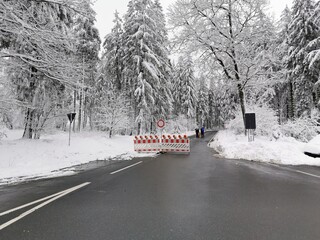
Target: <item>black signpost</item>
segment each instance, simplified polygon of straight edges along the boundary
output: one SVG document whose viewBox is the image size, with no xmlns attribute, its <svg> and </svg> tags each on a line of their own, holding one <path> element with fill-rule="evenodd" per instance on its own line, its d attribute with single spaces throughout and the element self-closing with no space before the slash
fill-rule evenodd
<svg viewBox="0 0 320 240">
<path fill-rule="evenodd" d="M 256 128 L 256 122 L 255 113 L 245 113 L 245 127 L 247 131 L 248 129 L 248 140 L 249 142 L 254 141 L 254 131 Z"/>
<path fill-rule="evenodd" d="M 68 118 L 70 123 L 69 128 L 69 145 L 70 147 L 71 132 L 71 125 L 75 118 L 76 113 L 68 113 L 67 116 Z"/>
</svg>

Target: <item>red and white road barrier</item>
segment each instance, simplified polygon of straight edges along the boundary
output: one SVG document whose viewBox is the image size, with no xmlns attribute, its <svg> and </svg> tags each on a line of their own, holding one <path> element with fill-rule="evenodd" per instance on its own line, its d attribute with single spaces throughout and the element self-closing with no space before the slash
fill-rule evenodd
<svg viewBox="0 0 320 240">
<path fill-rule="evenodd" d="M 180 135 L 162 135 L 162 144 L 161 148 L 163 152 L 190 152 L 190 141 L 186 134 L 182 136 Z"/>
<path fill-rule="evenodd" d="M 158 136 L 154 135 L 151 135 L 147 136 L 135 136 L 134 143 L 134 151 L 141 152 L 159 152 L 160 150 L 160 140 Z"/>
<path fill-rule="evenodd" d="M 134 150 L 138 152 L 190 152 L 190 141 L 187 135 L 162 135 L 161 139 L 156 135 L 150 135 L 148 136 L 135 136 L 134 143 Z"/>
</svg>

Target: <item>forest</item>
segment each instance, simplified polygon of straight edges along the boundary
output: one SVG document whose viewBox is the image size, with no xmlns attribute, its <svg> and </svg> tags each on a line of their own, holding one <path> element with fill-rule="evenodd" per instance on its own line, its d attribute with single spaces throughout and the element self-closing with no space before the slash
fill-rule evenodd
<svg viewBox="0 0 320 240">
<path fill-rule="evenodd" d="M 195 127 L 204 126 L 208 129 L 216 127 L 228 127 L 239 133 L 244 133 L 244 113 L 255 112 L 257 117 L 257 134 L 272 136 L 288 135 L 306 142 L 320 132 L 319 124 L 320 118 L 320 1 L 308 0 L 293 0 L 292 8 L 284 8 L 280 20 L 273 20 L 267 12 L 268 2 L 264 0 L 176 0 L 165 15 L 160 0 L 129 0 L 126 14 L 122 16 L 115 12 L 112 31 L 105 36 L 100 36 L 95 24 L 95 15 L 91 0 L 0 0 L 0 140 L 3 128 L 19 128 L 24 129 L 22 138 L 39 139 L 43 132 L 64 131 L 69 129 L 67 113 L 76 112 L 76 118 L 71 127 L 74 132 L 89 130 L 105 131 L 110 137 L 115 134 L 131 135 L 157 132 L 156 121 L 162 117 L 167 123 L 167 131 L 176 132 L 187 129 L 192 131 Z"/>
</svg>

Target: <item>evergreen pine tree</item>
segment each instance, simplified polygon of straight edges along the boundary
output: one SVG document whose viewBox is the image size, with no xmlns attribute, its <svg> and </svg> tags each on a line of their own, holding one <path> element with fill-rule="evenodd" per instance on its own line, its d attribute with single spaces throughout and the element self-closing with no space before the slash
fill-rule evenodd
<svg viewBox="0 0 320 240">
<path fill-rule="evenodd" d="M 122 80 L 122 74 L 123 66 L 122 62 L 123 52 L 123 37 L 122 20 L 117 11 L 115 13 L 115 17 L 113 21 L 114 22 L 114 26 L 109 34 L 105 38 L 105 40 L 103 44 L 104 52 L 102 59 L 103 65 L 103 71 L 112 81 L 118 90 L 121 90 Z"/>
<path fill-rule="evenodd" d="M 79 81 L 81 86 L 78 90 L 78 94 L 74 93 L 74 100 L 79 99 L 78 120 L 78 131 L 85 127 L 87 123 L 87 118 L 89 118 L 91 123 L 92 113 L 91 109 L 94 103 L 92 97 L 94 93 L 88 89 L 93 89 L 95 78 L 96 66 L 99 59 L 98 54 L 99 53 L 101 40 L 100 41 L 99 33 L 97 29 L 94 25 L 95 20 L 94 16 L 95 14 L 92 8 L 90 0 L 83 0 L 83 6 L 89 14 L 87 16 L 83 16 L 79 14 L 76 15 L 75 20 L 74 32 L 77 40 L 76 45 L 77 49 L 76 54 L 78 56 L 81 68 L 81 78 Z M 74 110 L 76 107 L 74 105 Z"/>
<path fill-rule="evenodd" d="M 195 88 L 195 80 L 193 67 L 193 63 L 190 56 L 185 58 L 179 57 L 178 63 L 176 67 L 176 71 L 174 81 L 173 93 L 174 99 L 174 111 L 176 115 L 184 114 L 187 119 L 195 117 L 195 110 L 197 102 L 197 96 Z"/>
<path fill-rule="evenodd" d="M 299 117 L 305 114 L 310 115 L 313 104 L 313 86 L 316 80 L 308 68 L 308 64 L 306 62 L 308 53 L 307 45 L 317 37 L 317 27 L 313 21 L 309 21 L 314 12 L 314 2 L 311 0 L 294 0 L 292 10 L 292 19 L 289 25 L 289 33 L 288 42 L 289 46 L 288 55 L 288 68 L 290 76 L 290 81 L 293 83 L 294 89 L 292 90 L 294 94 L 294 110 L 293 112 L 295 117 Z"/>
<path fill-rule="evenodd" d="M 204 79 L 200 79 L 200 82 L 198 92 L 198 97 L 197 95 L 198 100 L 196 110 L 196 121 L 198 126 L 200 127 L 204 125 L 209 125 L 207 124 L 208 110 L 208 89 L 205 83 Z"/>
<path fill-rule="evenodd" d="M 277 68 L 275 69 L 278 74 L 278 79 L 286 79 L 281 81 L 274 86 L 275 90 L 274 104 L 278 114 L 278 121 L 280 125 L 282 121 L 289 118 L 293 118 L 294 105 L 293 88 L 293 83 L 289 77 L 286 66 L 287 67 L 289 46 L 288 42 L 289 32 L 289 26 L 292 17 L 290 9 L 286 5 L 286 8 L 282 12 L 279 22 L 279 31 L 277 35 L 277 39 L 274 54 L 276 58 L 276 62 Z"/>
<path fill-rule="evenodd" d="M 171 109 L 172 103 L 170 88 L 170 75 L 168 69 L 170 65 L 165 53 L 160 49 L 164 48 L 165 42 L 162 42 L 158 35 L 159 28 L 156 22 L 157 15 L 155 13 L 153 0 L 131 0 L 128 5 L 128 11 L 125 16 L 124 29 L 124 44 L 125 48 L 123 77 L 125 88 L 131 100 L 134 113 L 134 119 L 138 125 L 138 134 L 139 134 L 143 123 L 146 131 L 151 130 L 152 124 L 157 117 L 166 117 Z"/>
<path fill-rule="evenodd" d="M 317 106 L 319 107 L 320 93 L 320 85 L 319 87 L 320 81 L 320 2 L 319 0 L 316 4 L 314 13 L 313 14 L 310 19 L 310 22 L 313 22 L 317 28 L 317 37 L 313 40 L 308 43 L 307 47 L 307 51 L 311 51 L 310 52 L 307 57 L 307 62 L 312 75 L 318 80 L 315 81 L 317 81 L 315 85 L 315 98 Z"/>
</svg>

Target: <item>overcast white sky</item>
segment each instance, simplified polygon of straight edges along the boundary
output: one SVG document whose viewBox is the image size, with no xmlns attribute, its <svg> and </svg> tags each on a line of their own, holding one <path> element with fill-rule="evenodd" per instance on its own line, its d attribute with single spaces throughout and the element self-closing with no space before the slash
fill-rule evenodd
<svg viewBox="0 0 320 240">
<path fill-rule="evenodd" d="M 96 26 L 99 30 L 102 42 L 104 38 L 110 31 L 113 26 L 114 12 L 117 10 L 120 14 L 121 17 L 126 13 L 129 0 L 96 0 L 94 5 L 94 9 L 97 14 L 96 18 L 97 22 L 96 21 Z M 270 9 L 273 14 L 277 19 L 287 4 L 290 8 L 291 6 L 292 0 L 270 0 Z M 177 0 L 160 0 L 165 11 L 165 14 L 169 5 L 173 4 Z"/>
</svg>

